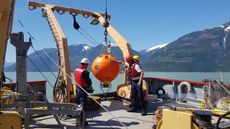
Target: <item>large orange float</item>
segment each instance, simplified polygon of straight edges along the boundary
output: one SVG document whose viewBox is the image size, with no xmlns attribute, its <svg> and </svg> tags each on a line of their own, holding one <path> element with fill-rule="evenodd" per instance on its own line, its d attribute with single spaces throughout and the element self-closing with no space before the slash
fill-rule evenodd
<svg viewBox="0 0 230 129">
<path fill-rule="evenodd" d="M 92 64 L 92 68 L 91 68 L 94 75 L 98 80 L 102 82 L 103 86 L 108 86 L 112 80 L 113 80 L 118 76 L 120 69 L 120 64 L 119 64 L 117 59 L 115 58 L 117 57 L 115 57 L 109 53 L 104 53 L 100 55 L 101 56 L 96 57 Z"/>
</svg>

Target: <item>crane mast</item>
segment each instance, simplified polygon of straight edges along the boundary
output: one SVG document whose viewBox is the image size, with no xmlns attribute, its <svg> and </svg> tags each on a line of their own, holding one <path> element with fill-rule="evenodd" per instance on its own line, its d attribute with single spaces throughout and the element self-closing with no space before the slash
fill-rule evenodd
<svg viewBox="0 0 230 129">
<path fill-rule="evenodd" d="M 43 7 L 43 16 L 46 18 L 55 40 L 57 44 L 59 58 L 60 72 L 60 82 L 61 86 L 67 87 L 65 92 L 67 92 L 66 96 L 67 100 L 55 100 L 58 101 L 64 101 L 69 102 L 70 100 L 70 95 L 73 95 L 74 93 L 72 82 L 70 76 L 71 76 L 69 59 L 68 46 L 67 38 L 63 32 L 52 10 L 53 5 L 45 5 L 45 7 Z"/>
</svg>

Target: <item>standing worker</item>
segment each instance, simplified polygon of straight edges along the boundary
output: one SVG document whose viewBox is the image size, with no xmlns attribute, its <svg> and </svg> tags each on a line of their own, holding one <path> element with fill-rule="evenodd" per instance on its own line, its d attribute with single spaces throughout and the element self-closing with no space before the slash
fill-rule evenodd
<svg viewBox="0 0 230 129">
<path fill-rule="evenodd" d="M 88 73 L 87 68 L 89 64 L 89 60 L 87 58 L 83 58 L 80 63 L 81 63 L 78 68 L 75 69 L 74 74 L 76 85 L 76 92 L 77 96 L 76 100 L 77 104 L 79 104 L 83 105 L 84 108 L 87 102 L 87 94 L 80 88 L 82 88 L 86 91 L 90 93 L 94 92 L 93 91 L 92 86 L 91 87 L 92 83 L 92 82 L 89 76 L 89 71 Z"/>
<path fill-rule="evenodd" d="M 127 79 L 126 77 L 127 81 L 127 83 L 128 81 L 131 86 L 132 86 L 131 82 L 132 84 L 131 71 L 131 67 L 133 64 L 134 63 L 133 58 L 131 55 L 129 55 L 125 57 L 125 63 L 124 64 L 126 71 Z M 130 103 L 129 108 L 133 107 L 132 106 L 132 102 L 133 98 L 132 91 L 130 91 L 130 95 L 131 105 Z"/>
<path fill-rule="evenodd" d="M 144 115 L 142 116 L 146 115 L 147 111 L 146 103 L 144 98 L 142 86 L 142 82 L 144 74 L 140 66 L 139 61 L 139 56 L 135 55 L 134 54 L 133 59 L 134 63 L 132 65 L 130 69 L 132 82 L 131 83 L 131 104 L 132 102 L 130 110 L 127 111 L 130 112 L 137 112 L 138 106 L 139 105 L 140 105 L 142 112 L 141 114 Z"/>
</svg>

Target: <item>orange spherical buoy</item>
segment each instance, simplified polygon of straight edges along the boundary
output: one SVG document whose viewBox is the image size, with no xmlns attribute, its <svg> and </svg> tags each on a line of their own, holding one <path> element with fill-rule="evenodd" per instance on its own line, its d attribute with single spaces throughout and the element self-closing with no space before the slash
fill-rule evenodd
<svg viewBox="0 0 230 129">
<path fill-rule="evenodd" d="M 93 73 L 95 77 L 103 83 L 103 85 L 108 85 L 111 81 L 115 79 L 119 73 L 120 67 L 120 65 L 117 60 L 114 56 L 108 53 L 104 53 L 104 54 L 99 55 L 101 56 L 96 57 L 92 64 L 92 68 L 91 68 Z"/>
</svg>

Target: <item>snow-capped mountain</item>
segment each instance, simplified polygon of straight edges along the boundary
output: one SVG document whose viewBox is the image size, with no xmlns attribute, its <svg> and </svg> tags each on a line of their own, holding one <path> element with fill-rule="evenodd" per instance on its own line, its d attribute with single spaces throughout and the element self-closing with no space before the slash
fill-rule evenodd
<svg viewBox="0 0 230 129">
<path fill-rule="evenodd" d="M 141 51 L 140 50 L 141 55 L 142 55 L 147 58 L 144 59 L 148 59 L 149 55 L 150 56 L 162 48 L 168 45 L 170 43 L 163 43 L 165 44 L 160 44 L 147 49 L 145 49 Z"/>
<path fill-rule="evenodd" d="M 167 43 L 163 44 L 162 44 L 155 46 L 154 46 L 148 49 L 143 50 L 143 51 L 148 52 L 153 52 L 166 46 L 167 45 L 169 44 Z"/>
<path fill-rule="evenodd" d="M 85 45 L 84 45 L 82 49 L 82 51 L 87 51 L 91 49 L 91 46 Z"/>
<path fill-rule="evenodd" d="M 200 71 L 204 72 L 217 71 L 230 71 L 230 50 L 230 21 L 220 26 L 200 31 L 195 31 L 180 37 L 174 41 L 170 43 L 166 43 L 157 45 L 147 49 L 138 52 L 132 49 L 131 52 L 134 55 L 139 55 L 144 70 L 149 71 Z M 96 46 L 92 47 L 88 45 L 84 44 L 79 44 L 77 45 L 72 45 L 68 47 L 70 59 L 71 67 L 72 70 L 78 66 L 80 61 L 84 57 L 88 57 L 91 63 L 97 56 L 101 54 L 104 46 L 103 44 Z M 48 71 L 47 69 L 36 54 L 32 52 L 29 56 L 32 61 L 33 59 L 33 64 L 28 61 L 28 71 L 37 71 L 33 65 L 34 64 L 40 67 L 40 71 Z M 41 51 L 37 51 L 43 58 L 46 62 L 52 71 L 57 71 L 58 67 Z M 123 61 L 124 59 L 121 51 L 117 45 L 111 44 L 112 54 L 120 60 Z M 56 48 L 48 48 L 44 50 L 58 63 L 58 56 Z M 15 71 L 15 63 L 5 68 L 6 71 Z"/>
<path fill-rule="evenodd" d="M 230 31 L 230 22 L 226 22 L 228 23 L 225 23 L 219 26 L 220 27 L 224 29 L 224 31 Z"/>
<path fill-rule="evenodd" d="M 228 37 L 230 30 L 230 22 L 228 22 L 219 26 L 223 29 L 224 29 L 224 35 L 222 40 L 223 42 L 223 47 L 226 48 L 226 41 L 229 36 Z"/>
<path fill-rule="evenodd" d="M 185 35 L 172 42 L 165 47 L 159 50 L 150 56 L 146 61 L 143 67 L 147 70 L 170 71 L 200 71 L 204 72 L 211 71 L 230 71 L 229 64 L 230 66 L 230 50 L 229 52 L 230 46 L 230 22 L 225 23 L 220 26 L 193 32 Z"/>
<path fill-rule="evenodd" d="M 92 47 L 86 44 L 79 44 L 75 45 L 70 45 L 69 48 L 71 49 L 75 49 L 73 50 L 78 51 L 82 53 L 86 53 L 86 52 L 90 51 L 90 50 Z"/>
<path fill-rule="evenodd" d="M 73 70 L 80 64 L 80 60 L 83 58 L 88 58 L 92 63 L 96 56 L 97 56 L 101 54 L 104 46 L 100 44 L 101 45 L 95 46 L 93 47 L 86 44 L 78 44 L 76 45 L 72 45 L 68 46 L 69 58 L 71 65 L 71 70 Z M 42 71 L 49 71 L 49 70 L 43 63 L 39 57 L 36 53 L 31 53 L 33 54 L 28 55 L 33 62 L 33 64 L 29 61 L 27 62 L 28 64 L 28 71 L 37 71 L 37 69 L 32 65 L 34 64 L 40 68 L 39 70 Z M 46 60 L 46 63 L 52 71 L 57 71 L 58 69 L 58 67 L 46 56 L 42 50 L 36 52 L 44 59 L 42 60 Z M 120 60 L 123 60 L 122 52 L 116 44 L 111 44 L 112 50 L 111 49 L 112 54 Z M 55 48 L 48 48 L 44 49 L 51 58 L 57 62 L 58 62 L 58 56 L 57 49 Z M 15 71 L 15 64 L 11 65 L 7 65 L 5 68 L 6 71 Z M 133 54 L 135 54 L 139 55 L 140 54 L 136 51 L 132 49 L 131 50 Z"/>
</svg>

